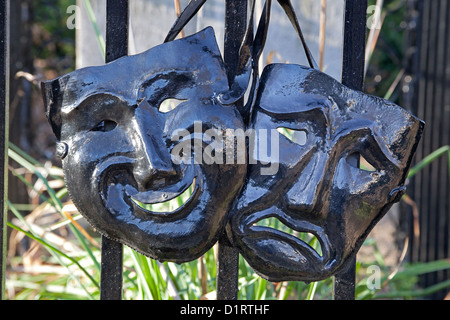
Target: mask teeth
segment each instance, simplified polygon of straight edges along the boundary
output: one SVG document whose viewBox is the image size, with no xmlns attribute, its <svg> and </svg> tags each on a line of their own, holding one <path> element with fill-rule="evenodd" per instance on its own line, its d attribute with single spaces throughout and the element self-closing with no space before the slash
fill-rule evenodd
<svg viewBox="0 0 450 320">
<path fill-rule="evenodd" d="M 168 213 L 173 212 L 183 206 L 190 201 L 195 188 L 196 183 L 196 179 L 195 177 L 192 183 L 183 193 L 176 197 L 172 199 L 158 203 L 149 204 L 143 203 L 131 197 L 132 201 L 141 208 L 149 211 L 163 213 Z"/>
</svg>

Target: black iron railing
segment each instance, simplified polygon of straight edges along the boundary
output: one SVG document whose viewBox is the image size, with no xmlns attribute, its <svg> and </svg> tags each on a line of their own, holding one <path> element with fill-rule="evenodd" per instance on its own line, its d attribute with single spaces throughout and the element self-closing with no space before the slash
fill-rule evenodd
<svg viewBox="0 0 450 320">
<path fill-rule="evenodd" d="M 353 89 L 361 90 L 363 85 L 367 0 L 346 0 L 345 7 L 345 21 L 343 63 L 342 68 L 342 83 Z M 225 25 L 224 58 L 229 79 L 233 78 L 239 58 L 240 45 L 244 36 L 247 23 L 247 0 L 225 0 Z M 128 14 L 129 4 L 128 0 L 107 0 L 106 57 L 106 63 L 128 54 Z M 0 5 L 0 70 L 0 117 L 2 122 L 0 132 L 0 158 L 6 169 L 8 120 L 7 114 L 8 108 L 8 55 L 7 51 L 8 41 L 8 0 L 1 0 Z M 122 298 L 122 279 L 123 245 L 103 237 L 102 246 L 101 300 L 118 300 Z M 217 298 L 222 300 L 237 299 L 238 287 L 238 252 L 228 242 L 224 236 L 219 242 L 217 285 Z M 334 299 L 354 299 L 355 293 L 355 260 L 349 268 L 335 276 Z M 4 287 L 5 228 L 4 213 L 0 217 L 1 265 L 2 271 L 1 282 Z M 2 212 L 5 212 L 5 191 L 7 187 L 6 177 L 4 169 L 0 175 L 0 203 Z"/>
<path fill-rule="evenodd" d="M 418 147 L 416 155 L 416 163 L 437 150 L 450 145 L 450 9 L 450 1 L 446 0 L 437 1 L 411 0 L 409 4 L 409 11 L 407 61 L 407 74 L 404 86 L 404 100 L 402 104 L 427 123 L 427 129 L 424 133 L 422 142 Z M 450 185 L 448 159 L 445 155 L 436 159 L 428 166 L 419 171 L 412 179 L 408 192 L 417 207 L 418 216 L 408 221 L 409 228 L 408 233 L 411 244 L 409 248 L 409 262 L 429 262 L 448 258 L 450 254 L 450 199 L 449 195 Z M 450 272 L 444 270 L 423 275 L 419 282 L 424 287 L 428 287 L 450 280 Z M 442 290 L 427 298 L 442 299 L 447 295 L 448 291 Z M 413 217 L 408 214 L 403 217 Z M 412 208 L 408 206 L 408 211 Z"/>
</svg>

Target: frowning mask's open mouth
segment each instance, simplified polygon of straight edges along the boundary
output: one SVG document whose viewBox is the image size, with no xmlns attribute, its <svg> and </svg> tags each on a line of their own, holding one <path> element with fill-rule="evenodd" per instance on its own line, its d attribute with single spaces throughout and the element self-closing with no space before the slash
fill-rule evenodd
<svg viewBox="0 0 450 320">
<path fill-rule="evenodd" d="M 179 212 L 189 205 L 196 197 L 198 189 L 196 176 L 192 182 L 192 183 L 180 192 L 158 191 L 147 191 L 142 193 L 138 193 L 130 197 L 135 205 L 144 210 L 159 215 L 170 215 Z"/>
<path fill-rule="evenodd" d="M 283 237 L 295 239 L 295 242 L 300 242 L 304 248 L 311 252 L 315 252 L 317 254 L 322 257 L 323 255 L 321 243 L 318 239 L 313 233 L 304 231 L 298 231 L 289 227 L 278 219 L 274 217 L 271 217 L 263 219 L 254 222 L 251 229 L 255 231 L 259 230 L 261 231 L 276 232 L 282 239 Z"/>
<path fill-rule="evenodd" d="M 235 227 L 235 231 L 239 232 L 239 238 L 246 249 L 257 253 L 263 260 L 270 259 L 276 256 L 280 264 L 283 261 L 294 268 L 301 268 L 309 266 L 312 268 L 323 268 L 332 258 L 332 249 L 327 236 L 321 226 L 316 225 L 303 219 L 298 219 L 287 214 L 283 211 L 276 207 L 271 207 L 264 210 L 240 216 L 236 216 L 239 227 Z"/>
<path fill-rule="evenodd" d="M 321 256 L 323 255 L 321 245 L 318 239 L 313 233 L 309 232 L 301 232 L 290 228 L 284 224 L 278 219 L 274 217 L 271 217 L 260 220 L 253 224 L 253 227 L 261 227 L 276 230 L 282 233 L 286 234 L 287 238 L 292 236 L 297 238 L 301 241 L 307 245 L 318 254 Z"/>
</svg>

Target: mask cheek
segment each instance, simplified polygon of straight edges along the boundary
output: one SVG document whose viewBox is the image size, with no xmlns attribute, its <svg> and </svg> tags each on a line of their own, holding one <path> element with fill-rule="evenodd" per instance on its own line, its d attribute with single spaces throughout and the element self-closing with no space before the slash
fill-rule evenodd
<svg viewBox="0 0 450 320">
<path fill-rule="evenodd" d="M 387 204 L 397 202 L 403 194 L 404 191 L 401 187 L 393 189 L 395 185 L 392 180 L 391 173 L 386 170 L 380 170 L 372 172 L 362 170 L 349 164 L 345 159 L 341 159 L 337 164 L 333 181 L 333 188 L 339 189 L 341 195 L 349 199 L 344 199 L 340 200 L 345 203 L 351 199 L 358 199 L 377 208 L 381 208 Z"/>
<path fill-rule="evenodd" d="M 390 193 L 393 184 L 389 184 L 387 173 L 382 170 L 373 172 L 368 172 L 355 167 L 349 164 L 345 159 L 341 159 L 337 164 L 333 181 L 333 186 L 330 195 L 331 201 L 329 209 L 329 220 L 345 221 L 346 223 L 342 225 L 341 233 L 346 235 L 354 240 L 349 240 L 349 244 L 357 240 L 370 226 L 372 222 L 390 202 Z"/>
</svg>

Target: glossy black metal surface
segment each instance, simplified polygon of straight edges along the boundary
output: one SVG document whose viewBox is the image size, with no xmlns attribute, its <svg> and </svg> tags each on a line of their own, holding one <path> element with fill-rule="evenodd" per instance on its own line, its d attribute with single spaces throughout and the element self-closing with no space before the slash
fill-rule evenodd
<svg viewBox="0 0 450 320">
<path fill-rule="evenodd" d="M 164 42 L 168 42 L 174 40 L 181 31 L 186 25 L 197 13 L 202 7 L 207 0 L 191 0 L 177 19 L 171 29 L 168 33 L 164 41 Z"/>
<path fill-rule="evenodd" d="M 367 0 L 345 0 L 344 31 L 343 56 L 342 67 L 342 77 L 341 82 L 348 87 L 352 89 L 362 91 L 364 80 L 365 51 L 367 14 Z M 348 261 L 349 267 L 337 273 L 334 278 L 333 293 L 334 300 L 351 300 L 355 299 L 356 275 L 356 254 L 353 259 Z"/>
<path fill-rule="evenodd" d="M 107 12 L 106 27 L 106 42 L 105 63 L 111 62 L 128 54 L 128 32 L 129 10 L 129 0 L 107 0 L 106 7 Z M 123 268 L 123 245 L 102 235 L 101 267 L 100 300 L 121 300 L 122 296 Z M 65 149 L 64 153 L 68 153 L 68 148 L 63 144 L 59 144 Z"/>
<path fill-rule="evenodd" d="M 246 19 L 247 1 L 227 0 L 226 7 L 225 63 L 221 56 L 211 27 L 184 39 L 172 40 L 206 1 L 191 1 L 172 28 L 165 43 L 136 56 L 124 57 L 99 67 L 84 68 L 43 84 L 42 89 L 49 119 L 58 141 L 57 153 L 62 158 L 66 182 L 74 203 L 90 223 L 106 237 L 124 244 L 154 259 L 181 263 L 198 258 L 220 239 L 218 270 L 218 299 L 233 299 L 237 298 L 238 250 L 261 276 L 272 281 L 298 280 L 317 281 L 343 272 L 336 293 L 342 297 L 353 295 L 347 288 L 353 286 L 355 255 L 370 230 L 403 194 L 406 175 L 423 129 L 423 122 L 391 102 L 356 91 L 362 82 L 363 55 L 344 58 L 350 72 L 343 71 L 344 85 L 317 70 L 297 65 L 275 64 L 265 67 L 260 80 L 257 67 L 269 24 L 271 0 L 266 2 L 256 34 L 253 39 L 253 17 L 254 1 L 250 1 L 251 20 Z M 236 150 L 232 163 L 205 153 L 222 132 L 239 129 L 249 134 L 249 149 Z M 314 68 L 316 64 L 306 44 L 290 0 L 278 0 L 303 44 L 309 64 Z M 193 192 L 175 209 L 159 211 L 151 208 L 185 193 L 188 188 Z M 242 99 L 250 78 L 250 72 L 254 72 L 249 102 L 245 106 Z M 321 248 L 316 250 L 300 238 L 301 233 L 313 237 Z M 273 218 L 283 227 L 279 230 L 259 224 Z M 373 169 L 361 168 L 360 159 L 368 160 Z M 250 164 L 237 161 L 240 153 L 244 153 Z M 347 37 L 346 48 L 355 42 L 355 38 Z M 115 263 L 112 274 L 121 272 Z M 348 10 L 349 17 L 358 10 Z M 223 232 L 228 221 L 227 236 Z M 116 246 L 112 251 L 121 253 Z"/>
<path fill-rule="evenodd" d="M 95 228 L 106 236 L 123 243 L 152 258 L 182 263 L 198 258 L 216 242 L 226 223 L 229 207 L 242 186 L 246 169 L 246 164 L 210 162 L 204 151 L 211 143 L 211 136 L 204 133 L 208 130 L 243 129 L 243 122 L 235 106 L 222 106 L 215 97 L 230 90 L 224 65 L 211 27 L 192 36 L 160 45 L 138 55 L 121 58 L 103 66 L 84 68 L 43 84 L 43 91 L 51 125 L 60 143 L 67 146 L 67 155 L 62 159 L 65 178 L 71 197 L 79 210 Z M 159 204 L 178 196 L 191 186 L 193 193 L 177 210 L 160 212 L 144 208 L 143 204 Z M 171 110 L 163 110 L 166 101 L 179 103 Z M 184 154 L 193 148 L 192 157 L 185 159 Z"/>
<path fill-rule="evenodd" d="M 263 277 L 273 281 L 295 280 L 316 281 L 330 277 L 346 267 L 355 255 L 368 233 L 389 208 L 404 194 L 406 175 L 423 128 L 423 123 L 400 107 L 388 101 L 352 90 L 327 75 L 316 70 L 296 65 L 274 64 L 266 67 L 261 77 L 251 127 L 256 132 L 249 147 L 249 168 L 248 179 L 234 211 L 229 229 L 232 241 L 252 267 Z M 316 250 L 300 239 L 302 233 L 315 237 L 320 244 L 320 250 Z M 270 218 L 278 220 L 283 227 L 279 230 L 259 225 Z M 361 156 L 375 168 L 365 170 L 359 164 Z M 278 132 L 286 129 L 291 135 Z M 260 151 L 263 145 L 270 152 Z M 279 150 L 271 148 L 278 144 Z"/>
<path fill-rule="evenodd" d="M 228 80 L 233 91 L 229 96 L 236 96 L 243 95 L 248 84 L 249 79 L 244 74 L 249 73 L 251 69 L 246 67 L 251 65 L 251 56 L 241 53 L 250 49 L 253 39 L 253 18 L 251 18 L 246 29 L 247 15 L 247 1 L 239 1 L 227 0 L 225 3 L 225 13 L 224 60 L 227 72 Z M 234 247 L 230 243 L 224 231 L 218 242 L 218 255 L 216 264 L 217 270 L 217 300 L 237 300 L 238 295 L 239 263 L 239 251 Z M 236 105 L 244 119 L 247 118 L 243 108 L 244 104 L 241 98 L 237 100 Z M 254 0 L 250 0 L 250 9 L 253 15 L 254 7 Z"/>
</svg>

